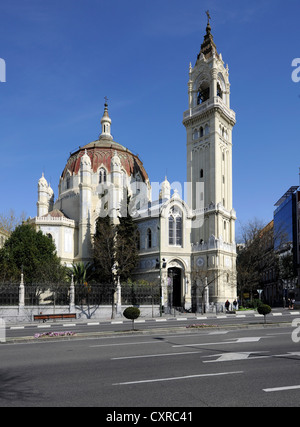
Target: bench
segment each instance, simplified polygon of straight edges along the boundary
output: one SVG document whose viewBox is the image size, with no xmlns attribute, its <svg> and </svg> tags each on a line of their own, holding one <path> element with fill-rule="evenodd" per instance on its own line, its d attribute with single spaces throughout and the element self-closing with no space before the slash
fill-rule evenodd
<svg viewBox="0 0 300 427">
<path fill-rule="evenodd" d="M 59 314 L 59 313 L 57 314 L 44 314 L 34 315 L 34 321 L 41 320 L 44 322 L 48 321 L 46 320 L 61 319 L 76 319 L 76 313 L 63 313 Z"/>
</svg>

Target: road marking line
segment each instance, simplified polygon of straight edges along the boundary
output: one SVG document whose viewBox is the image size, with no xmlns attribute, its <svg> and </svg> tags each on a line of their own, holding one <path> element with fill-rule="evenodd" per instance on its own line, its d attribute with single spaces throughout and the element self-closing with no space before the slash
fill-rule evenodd
<svg viewBox="0 0 300 427">
<path fill-rule="evenodd" d="M 132 345 L 149 344 L 153 344 L 155 345 L 160 343 L 161 344 L 165 344 L 165 341 L 145 341 L 141 342 L 135 342 L 117 343 L 109 344 L 93 345 L 89 347 L 92 348 L 100 347 L 117 346 L 121 346 L 125 345 L 129 346 Z"/>
<path fill-rule="evenodd" d="M 205 374 L 191 375 L 178 377 L 162 378 L 155 379 L 149 380 L 134 381 L 128 382 L 124 382 L 112 384 L 113 385 L 126 385 L 137 384 L 148 383 L 159 382 L 170 381 L 186 379 L 190 379 L 204 377 L 222 376 L 226 375 L 241 374 L 245 372 L 243 371 L 234 371 L 232 372 L 225 372 L 217 373 Z"/>
<path fill-rule="evenodd" d="M 176 318 L 177 321 L 182 321 L 180 320 L 185 321 L 189 319 L 186 318 Z"/>
<path fill-rule="evenodd" d="M 160 322 L 167 321 L 167 319 L 156 319 L 155 318 L 156 322 Z"/>
<path fill-rule="evenodd" d="M 273 316 L 282 316 L 282 313 L 272 313 Z"/>
<path fill-rule="evenodd" d="M 300 312 L 290 312 L 291 315 L 300 315 Z"/>
<path fill-rule="evenodd" d="M 209 332 L 208 335 L 222 335 L 227 334 L 230 332 L 228 331 L 212 331 L 214 332 Z"/>
<path fill-rule="evenodd" d="M 174 345 L 172 346 L 173 348 L 184 347 L 202 346 L 216 345 L 227 344 L 233 344 L 236 342 L 227 342 L 221 341 L 223 342 L 207 343 L 196 343 L 192 344 L 178 345 Z"/>
<path fill-rule="evenodd" d="M 38 325 L 37 328 L 48 328 L 52 327 L 52 325 Z"/>
<path fill-rule="evenodd" d="M 262 353 L 260 352 L 238 352 L 234 353 L 221 353 L 223 354 L 204 356 L 205 357 L 216 357 L 216 360 L 207 360 L 202 362 L 205 363 L 209 363 L 224 362 L 231 361 L 248 360 L 264 358 L 268 358 L 272 357 L 268 355 L 264 355 L 254 356 L 250 357 L 251 354 Z"/>
<path fill-rule="evenodd" d="M 253 342 L 257 342 L 263 337 L 245 337 L 241 338 L 235 339 L 235 341 L 226 341 L 207 343 L 197 343 L 181 345 L 174 345 L 171 347 L 182 347 L 201 346 L 220 345 L 233 344 L 246 343 Z"/>
<path fill-rule="evenodd" d="M 15 330 L 24 329 L 26 328 L 23 326 L 19 326 L 21 327 L 10 327 L 11 330 Z"/>
<path fill-rule="evenodd" d="M 111 324 L 123 324 L 123 321 L 112 321 Z"/>
<path fill-rule="evenodd" d="M 300 389 L 300 385 L 295 385 L 297 386 L 293 386 L 279 387 L 263 389 L 263 391 L 268 392 L 273 392 L 280 391 L 291 390 Z"/>
<path fill-rule="evenodd" d="M 95 326 L 100 325 L 100 322 L 89 322 L 88 321 L 87 326 Z"/>
<path fill-rule="evenodd" d="M 67 323 L 69 324 L 64 324 L 61 326 L 66 327 L 71 327 L 78 326 L 76 324 L 72 323 Z"/>
<path fill-rule="evenodd" d="M 171 356 L 184 355 L 189 354 L 187 355 L 194 354 L 198 354 L 202 352 L 200 351 L 196 351 L 192 352 L 188 352 L 174 353 L 170 353 L 164 354 L 166 353 L 161 354 L 145 355 L 133 356 L 119 357 L 111 358 L 111 360 L 117 360 L 130 359 L 145 358 L 156 357 Z"/>
<path fill-rule="evenodd" d="M 238 338 L 236 342 L 237 343 L 241 343 L 256 342 L 260 341 L 261 337 L 241 337 L 243 338 Z"/>
</svg>

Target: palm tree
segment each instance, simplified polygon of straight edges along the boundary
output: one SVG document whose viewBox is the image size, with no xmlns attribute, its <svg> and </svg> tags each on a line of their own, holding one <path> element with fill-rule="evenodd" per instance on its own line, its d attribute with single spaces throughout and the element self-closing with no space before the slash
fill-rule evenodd
<svg viewBox="0 0 300 427">
<path fill-rule="evenodd" d="M 91 263 L 87 263 L 79 262 L 77 263 L 73 263 L 71 268 L 69 268 L 68 275 L 70 278 L 73 274 L 74 283 L 77 284 L 82 284 L 86 283 L 90 280 L 91 280 L 93 272 L 93 264 Z"/>
</svg>

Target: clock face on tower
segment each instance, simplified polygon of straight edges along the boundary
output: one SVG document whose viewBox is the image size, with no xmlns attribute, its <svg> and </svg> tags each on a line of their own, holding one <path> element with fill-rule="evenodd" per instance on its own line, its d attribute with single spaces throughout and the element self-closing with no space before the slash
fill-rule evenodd
<svg viewBox="0 0 300 427">
<path fill-rule="evenodd" d="M 204 258 L 202 257 L 198 257 L 196 261 L 196 263 L 198 267 L 202 267 L 204 264 Z"/>
</svg>

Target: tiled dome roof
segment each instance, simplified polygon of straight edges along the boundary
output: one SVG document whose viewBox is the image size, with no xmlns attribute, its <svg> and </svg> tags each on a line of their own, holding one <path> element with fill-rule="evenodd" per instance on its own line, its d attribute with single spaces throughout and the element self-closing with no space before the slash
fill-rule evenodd
<svg viewBox="0 0 300 427">
<path fill-rule="evenodd" d="M 81 157 L 85 154 L 85 150 L 91 161 L 92 170 L 95 174 L 101 166 L 105 167 L 109 174 L 111 170 L 111 159 L 116 151 L 121 161 L 121 166 L 126 172 L 128 176 L 139 174 L 144 182 L 148 180 L 148 176 L 141 161 L 138 156 L 133 154 L 130 150 L 110 139 L 101 138 L 82 147 L 81 147 L 76 151 L 71 154 L 65 167 L 62 174 L 62 178 L 64 179 L 68 171 L 73 175 L 77 175 L 80 170 L 80 165 Z"/>
</svg>

